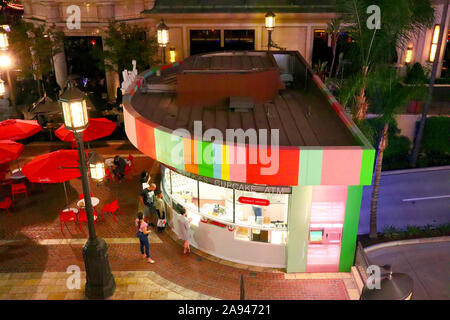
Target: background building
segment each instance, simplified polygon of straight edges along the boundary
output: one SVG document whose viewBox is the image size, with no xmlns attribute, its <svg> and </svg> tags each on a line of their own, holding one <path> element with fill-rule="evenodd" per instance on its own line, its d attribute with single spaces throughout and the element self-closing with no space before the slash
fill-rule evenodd
<svg viewBox="0 0 450 320">
<path fill-rule="evenodd" d="M 54 25 L 65 32 L 67 42 L 84 41 L 80 37 L 86 38 L 84 44 L 95 40 L 95 45 L 102 45 L 103 30 L 110 20 L 139 24 L 147 28 L 149 37 L 156 33 L 156 26 L 162 18 L 170 29 L 170 46 L 175 49 L 177 60 L 182 60 L 192 54 L 220 50 L 267 50 L 267 32 L 264 27 L 264 14 L 271 9 L 276 15 L 276 27 L 273 33 L 273 41 L 288 50 L 298 50 L 311 65 L 331 58 L 331 50 L 326 32 L 327 23 L 334 17 L 334 0 L 313 0 L 299 1 L 277 0 L 263 1 L 253 0 L 241 1 L 219 0 L 122 0 L 98 1 L 64 0 L 45 1 L 36 0 L 23 0 L 25 20 L 35 23 Z M 434 27 L 417 35 L 416 39 L 404 50 L 399 50 L 399 62 L 402 66 L 407 60 L 411 63 L 419 62 L 425 66 L 430 63 L 430 52 L 436 39 L 433 39 Z M 81 28 L 71 30 L 66 27 L 66 19 L 73 13 L 68 8 L 73 5 L 79 6 L 81 15 Z M 446 61 L 440 63 L 438 70 L 438 77 L 448 75 L 448 33 L 446 32 L 441 52 L 437 53 L 442 59 L 445 55 Z M 67 64 L 72 65 L 61 52 L 55 59 L 58 81 L 62 83 L 67 73 Z M 119 76 L 109 71 L 106 76 L 109 98 L 113 99 L 116 94 L 116 89 L 119 85 Z M 433 0 L 436 11 L 434 23 L 439 24 L 443 7 L 442 0 Z M 449 31 L 448 18 L 445 26 L 439 26 Z M 347 40 L 344 34 L 341 40 L 343 46 Z"/>
</svg>

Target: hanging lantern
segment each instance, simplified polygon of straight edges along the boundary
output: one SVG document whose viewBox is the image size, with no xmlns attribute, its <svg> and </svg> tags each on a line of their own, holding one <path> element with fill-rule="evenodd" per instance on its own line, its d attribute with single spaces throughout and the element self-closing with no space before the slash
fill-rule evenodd
<svg viewBox="0 0 450 320">
<path fill-rule="evenodd" d="M 275 24 L 275 14 L 270 10 L 265 16 L 265 26 L 267 30 L 274 30 Z"/>
<path fill-rule="evenodd" d="M 91 178 L 97 181 L 101 181 L 104 179 L 105 175 L 105 165 L 103 157 L 102 157 L 95 151 L 90 153 L 89 160 L 88 159 L 89 170 Z"/>
<path fill-rule="evenodd" d="M 169 30 L 168 26 L 164 23 L 164 19 L 163 21 L 162 19 L 157 28 L 157 39 L 159 46 L 164 47 L 166 47 L 169 42 Z"/>
</svg>

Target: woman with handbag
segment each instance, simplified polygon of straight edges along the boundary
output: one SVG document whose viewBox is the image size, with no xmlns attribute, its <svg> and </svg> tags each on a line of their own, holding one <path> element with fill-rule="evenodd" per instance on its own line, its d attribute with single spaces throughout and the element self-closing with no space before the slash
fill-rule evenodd
<svg viewBox="0 0 450 320">
<path fill-rule="evenodd" d="M 165 228 L 166 224 L 166 220 L 165 205 L 163 200 L 162 199 L 162 194 L 160 191 L 156 193 L 155 200 L 155 204 L 156 212 L 158 217 L 157 226 L 157 232 L 161 233 Z"/>
<path fill-rule="evenodd" d="M 136 226 L 138 227 L 137 237 L 139 238 L 140 244 L 140 249 L 143 259 L 147 258 L 148 262 L 152 264 L 156 262 L 154 260 L 150 258 L 150 246 L 148 236 L 148 234 L 152 231 L 147 229 L 148 224 L 144 221 L 142 212 L 139 212 L 137 216 L 136 222 Z M 144 254 L 144 250 L 145 248 L 145 252 Z"/>
</svg>

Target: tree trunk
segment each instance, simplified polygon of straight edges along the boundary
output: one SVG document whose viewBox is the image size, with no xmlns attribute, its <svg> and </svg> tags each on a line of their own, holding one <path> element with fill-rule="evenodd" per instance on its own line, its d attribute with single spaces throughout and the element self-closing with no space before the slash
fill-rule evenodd
<svg viewBox="0 0 450 320">
<path fill-rule="evenodd" d="M 356 98 L 357 109 L 356 111 L 355 118 L 359 121 L 361 121 L 365 119 L 368 107 L 368 104 L 365 93 L 366 85 L 366 79 L 368 71 L 368 67 L 366 65 L 363 69 L 363 79 L 362 86 L 360 92 L 360 93 Z"/>
<path fill-rule="evenodd" d="M 330 69 L 329 76 L 331 79 L 333 72 L 333 70 L 335 62 L 336 55 L 337 43 L 337 39 L 334 38 L 338 36 L 337 35 L 333 35 L 333 47 L 332 51 L 333 55 L 332 61 Z"/>
<path fill-rule="evenodd" d="M 381 138 L 380 139 L 376 164 L 375 177 L 373 185 L 373 188 L 371 200 L 370 221 L 370 232 L 369 236 L 372 240 L 377 238 L 377 210 L 378 202 L 379 190 L 381 175 L 383 156 L 384 151 L 387 146 L 388 142 L 388 131 L 389 125 L 386 123 L 383 129 Z"/>
</svg>

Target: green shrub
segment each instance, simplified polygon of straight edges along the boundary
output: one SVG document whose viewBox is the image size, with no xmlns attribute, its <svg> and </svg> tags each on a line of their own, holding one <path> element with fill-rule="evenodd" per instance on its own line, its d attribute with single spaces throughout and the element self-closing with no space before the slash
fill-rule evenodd
<svg viewBox="0 0 450 320">
<path fill-rule="evenodd" d="M 412 236 L 412 237 L 420 235 L 421 231 L 421 229 L 417 226 L 412 226 L 408 225 L 407 227 L 406 225 L 406 232 L 408 236 Z"/>
<path fill-rule="evenodd" d="M 450 117 L 429 117 L 426 121 L 424 131 L 422 143 L 422 148 L 425 153 L 438 154 L 450 154 Z"/>
<path fill-rule="evenodd" d="M 450 84 L 450 77 L 447 77 L 443 78 L 438 78 L 435 80 L 435 84 Z"/>
<path fill-rule="evenodd" d="M 437 228 L 442 235 L 450 235 L 450 223 L 445 223 L 447 224 L 443 224 L 437 227 Z"/>
<path fill-rule="evenodd" d="M 405 83 L 410 84 L 424 84 L 428 82 L 430 82 L 429 81 L 425 73 L 425 71 L 423 67 L 420 63 L 416 62 L 412 67 L 408 66 L 407 69 L 407 73 L 405 79 L 404 78 Z"/>
<path fill-rule="evenodd" d="M 383 233 L 386 238 L 393 238 L 397 237 L 401 234 L 401 230 L 398 229 L 393 226 L 387 226 L 383 228 Z"/>
<path fill-rule="evenodd" d="M 403 136 L 394 135 L 389 137 L 389 143 L 384 153 L 383 164 L 383 168 L 386 170 L 391 170 L 407 168 L 409 164 L 408 159 L 411 142 L 407 137 Z"/>
</svg>

